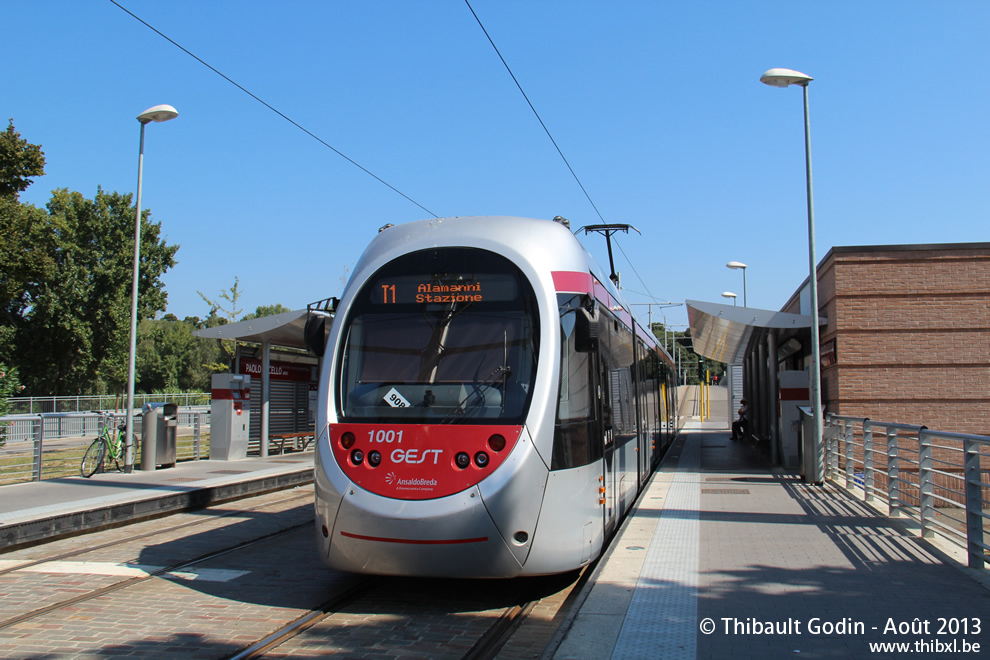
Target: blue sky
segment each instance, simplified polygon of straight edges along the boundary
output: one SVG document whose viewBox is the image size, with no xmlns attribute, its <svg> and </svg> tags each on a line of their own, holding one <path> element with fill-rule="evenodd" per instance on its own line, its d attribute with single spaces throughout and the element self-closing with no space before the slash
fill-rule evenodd
<svg viewBox="0 0 990 660">
<path fill-rule="evenodd" d="M 775 66 L 809 73 L 818 258 L 832 246 L 989 241 L 986 189 L 990 176 L 989 86 L 980 71 L 988 64 L 989 3 L 960 1 L 676 2 L 470 0 L 473 6 L 603 217 L 589 203 L 517 89 L 466 5 L 462 0 L 261 1 L 118 0 L 124 7 L 438 216 L 498 214 L 570 219 L 574 228 L 604 222 L 632 224 L 643 233 L 617 236 L 616 262 L 629 303 L 699 300 L 722 302 L 721 291 L 742 292 L 742 274 L 724 267 L 731 260 L 746 262 L 748 303 L 778 310 L 808 274 L 802 99 L 800 88 L 774 89 L 759 83 L 760 73 Z M 170 312 L 181 317 L 209 312 L 197 290 L 215 298 L 239 277 L 244 313 L 277 302 L 294 309 L 342 291 L 343 280 L 379 227 L 430 217 L 428 212 L 384 186 L 177 48 L 108 0 L 4 0 L 0 116 L 45 150 L 48 171 L 21 198 L 42 207 L 56 188 L 70 188 L 92 198 L 98 190 L 135 191 L 140 111 L 163 102 L 178 108 L 178 119 L 146 129 L 143 200 L 171 244 L 179 244 L 178 265 L 165 276 Z M 604 267 L 607 263 L 604 239 L 595 234 L 581 239 Z M 665 310 L 668 324 L 687 323 L 681 306 Z"/>
</svg>

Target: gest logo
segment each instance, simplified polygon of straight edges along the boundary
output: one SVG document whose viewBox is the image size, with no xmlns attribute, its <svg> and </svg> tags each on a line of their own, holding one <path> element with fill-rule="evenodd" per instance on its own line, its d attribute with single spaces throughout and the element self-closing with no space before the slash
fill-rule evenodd
<svg viewBox="0 0 990 660">
<path fill-rule="evenodd" d="M 443 450 L 439 449 L 424 449 L 421 453 L 419 449 L 411 449 L 407 450 L 399 449 L 395 449 L 390 456 L 393 463 L 420 464 L 426 462 L 432 454 L 432 464 L 437 465 Z"/>
</svg>

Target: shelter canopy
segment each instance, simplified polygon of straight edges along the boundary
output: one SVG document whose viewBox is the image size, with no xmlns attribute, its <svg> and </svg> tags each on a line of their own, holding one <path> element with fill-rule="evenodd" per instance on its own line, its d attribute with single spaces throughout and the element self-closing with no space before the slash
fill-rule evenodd
<svg viewBox="0 0 990 660">
<path fill-rule="evenodd" d="M 193 335 L 207 338 L 236 340 L 304 350 L 307 348 L 304 337 L 304 330 L 307 317 L 307 309 L 302 309 L 249 320 L 241 321 L 195 331 Z"/>
<path fill-rule="evenodd" d="M 762 337 L 768 330 L 777 330 L 778 339 L 784 341 L 811 328 L 812 316 L 714 303 L 687 300 L 686 304 L 695 354 L 727 364 L 742 364 L 752 337 Z M 824 325 L 828 320 L 820 316 L 819 324 Z"/>
</svg>

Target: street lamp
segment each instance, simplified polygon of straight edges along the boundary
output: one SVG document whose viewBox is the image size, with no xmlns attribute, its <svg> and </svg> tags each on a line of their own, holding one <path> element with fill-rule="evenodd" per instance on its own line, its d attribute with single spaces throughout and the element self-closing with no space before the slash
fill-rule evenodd
<svg viewBox="0 0 990 660">
<path fill-rule="evenodd" d="M 797 84 L 803 88 L 804 121 L 806 163 L 810 285 L 812 322 L 811 326 L 812 358 L 810 387 L 813 409 L 813 434 L 816 444 L 820 444 L 822 436 L 823 426 L 821 396 L 820 390 L 821 364 L 819 326 L 819 313 L 814 221 L 811 152 L 808 84 L 813 80 L 810 76 L 790 69 L 774 68 L 765 72 L 760 79 L 764 84 L 776 87 L 786 87 Z"/>
<path fill-rule="evenodd" d="M 174 107 L 167 105 L 157 105 L 146 110 L 136 118 L 141 123 L 136 201 L 136 210 L 131 307 L 127 397 L 125 457 L 125 472 L 133 471 L 134 456 L 133 435 L 134 426 L 133 415 L 135 380 L 137 317 L 141 223 L 141 203 L 145 125 L 151 122 L 163 122 L 176 118 L 178 114 Z"/>
<path fill-rule="evenodd" d="M 737 261 L 731 261 L 725 265 L 727 268 L 736 270 L 737 269 L 741 269 L 743 272 L 743 286 L 744 307 L 747 307 L 746 290 L 746 271 L 747 265 Z"/>
<path fill-rule="evenodd" d="M 736 306 L 736 300 L 737 296 L 734 292 L 726 291 L 721 293 L 722 297 L 729 298 L 733 299 L 733 305 Z"/>
</svg>

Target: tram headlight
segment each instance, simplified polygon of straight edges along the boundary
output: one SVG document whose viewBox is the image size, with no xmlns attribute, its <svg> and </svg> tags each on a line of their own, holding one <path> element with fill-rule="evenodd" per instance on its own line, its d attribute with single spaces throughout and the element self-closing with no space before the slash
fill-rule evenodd
<svg viewBox="0 0 990 660">
<path fill-rule="evenodd" d="M 491 449 L 495 452 L 500 452 L 505 448 L 506 444 L 506 440 L 504 436 L 500 434 L 493 434 L 488 440 L 488 444 Z"/>
<path fill-rule="evenodd" d="M 342 447 L 346 450 L 352 448 L 356 441 L 355 435 L 352 432 L 348 431 L 342 434 L 340 439 Z"/>
<path fill-rule="evenodd" d="M 480 451 L 475 454 L 474 459 L 476 465 L 480 468 L 485 468 L 488 464 L 490 459 L 487 453 Z"/>
<path fill-rule="evenodd" d="M 355 465 L 361 465 L 364 459 L 364 452 L 359 449 L 354 449 L 350 455 L 351 462 Z"/>
<path fill-rule="evenodd" d="M 469 466 L 471 461 L 470 456 L 464 452 L 460 452 L 455 455 L 455 462 L 456 466 L 460 469 L 464 469 Z"/>
<path fill-rule="evenodd" d="M 374 450 L 368 453 L 368 463 L 370 467 L 377 467 L 381 464 L 382 457 L 380 451 Z"/>
</svg>

